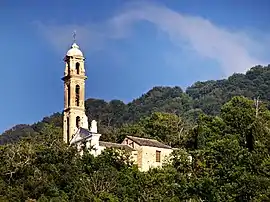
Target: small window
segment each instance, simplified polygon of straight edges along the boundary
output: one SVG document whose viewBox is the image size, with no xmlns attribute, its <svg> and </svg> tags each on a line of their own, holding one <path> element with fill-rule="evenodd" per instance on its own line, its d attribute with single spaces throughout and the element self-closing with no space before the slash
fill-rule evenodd
<svg viewBox="0 0 270 202">
<path fill-rule="evenodd" d="M 132 146 L 130 147 L 134 148 L 134 142 L 132 142 L 128 144 L 130 145 L 128 146 Z"/>
<path fill-rule="evenodd" d="M 80 74 L 80 65 L 77 61 L 76 66 L 76 73 L 79 74 Z"/>
<path fill-rule="evenodd" d="M 80 126 L 80 117 L 78 115 L 76 118 L 76 127 L 79 128 Z"/>
<path fill-rule="evenodd" d="M 70 131 L 69 129 L 70 125 L 69 122 L 69 117 L 67 117 L 67 142 L 69 145 L 70 133 L 69 135 Z"/>
<path fill-rule="evenodd" d="M 67 85 L 68 97 L 67 95 L 68 103 L 68 107 L 70 107 L 70 84 Z"/>
<path fill-rule="evenodd" d="M 79 106 L 80 102 L 80 86 L 78 85 L 76 85 L 75 93 L 76 95 L 75 99 L 76 105 L 77 106 Z"/>
<path fill-rule="evenodd" d="M 160 162 L 160 157 L 161 151 L 156 151 L 156 162 Z"/>
<path fill-rule="evenodd" d="M 68 60 L 68 75 L 70 75 L 70 62 Z"/>
</svg>

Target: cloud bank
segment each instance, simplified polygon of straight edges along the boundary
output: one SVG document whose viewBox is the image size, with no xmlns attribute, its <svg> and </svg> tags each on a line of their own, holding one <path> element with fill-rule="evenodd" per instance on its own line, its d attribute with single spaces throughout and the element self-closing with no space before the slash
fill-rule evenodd
<svg viewBox="0 0 270 202">
<path fill-rule="evenodd" d="M 208 20 L 201 17 L 184 15 L 161 5 L 145 3 L 137 3 L 135 4 L 130 4 L 122 9 L 119 13 L 106 21 L 97 23 L 87 23 L 83 26 L 73 25 L 49 25 L 38 22 L 37 24 L 41 31 L 50 42 L 54 45 L 57 50 L 62 52 L 70 42 L 72 33 L 75 28 L 79 34 L 79 42 L 84 44 L 84 50 L 91 51 L 97 51 L 105 48 L 107 40 L 120 40 L 129 37 L 134 30 L 132 28 L 135 23 L 142 21 L 147 21 L 154 24 L 158 30 L 166 33 L 170 40 L 173 44 L 180 47 L 183 43 L 188 44 L 188 48 L 196 52 L 199 56 L 216 61 L 227 76 L 235 72 L 244 72 L 249 68 L 258 64 L 266 64 L 255 52 L 263 52 L 267 46 L 266 42 L 258 42 L 242 31 L 232 31 L 216 25 Z"/>
</svg>

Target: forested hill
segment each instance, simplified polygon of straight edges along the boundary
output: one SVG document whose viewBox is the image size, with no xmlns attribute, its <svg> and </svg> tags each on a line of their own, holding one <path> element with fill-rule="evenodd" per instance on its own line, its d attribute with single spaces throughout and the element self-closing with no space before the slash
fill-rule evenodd
<svg viewBox="0 0 270 202">
<path fill-rule="evenodd" d="M 63 142 L 62 113 L 56 113 L 33 125 L 18 125 L 1 135 L 1 143 L 16 141 L 11 144 L 0 145 L 0 201 L 26 201 L 30 202 L 67 201 L 109 201 L 113 202 L 124 201 L 191 201 L 195 202 L 204 201 L 212 202 L 217 201 L 250 201 L 255 202 L 270 201 L 270 115 L 269 104 L 270 66 L 266 67 L 254 67 L 244 75 L 236 74 L 225 80 L 201 82 L 197 82 L 184 92 L 178 87 L 156 87 L 127 105 L 117 99 L 108 103 L 102 100 L 92 99 L 86 100 L 87 113 L 89 120 L 94 119 L 98 120 L 102 140 L 120 142 L 126 135 L 130 134 L 138 136 L 154 138 L 167 144 L 174 148 L 169 162 L 164 162 L 162 168 L 151 169 L 147 172 L 139 172 L 138 167 L 130 161 L 128 153 L 107 149 L 95 158 L 86 150 L 81 157 L 75 147 L 69 146 Z M 253 98 L 258 96 L 265 102 L 254 102 Z"/>
<path fill-rule="evenodd" d="M 119 100 L 114 100 L 107 102 L 103 100 L 91 98 L 86 100 L 86 112 L 90 122 L 93 118 L 98 121 L 101 132 L 109 136 L 104 135 L 103 138 L 113 141 L 118 139 L 112 137 L 115 129 L 120 128 L 123 124 L 132 123 L 136 123 L 141 119 L 152 114 L 152 112 L 166 112 L 175 114 L 192 123 L 198 116 L 202 112 L 210 115 L 214 115 L 218 114 L 222 105 L 236 95 L 241 95 L 253 99 L 259 96 L 261 100 L 267 103 L 270 101 L 270 65 L 264 67 L 258 66 L 252 68 L 244 74 L 234 74 L 227 79 L 219 80 L 212 80 L 204 82 L 197 82 L 187 88 L 185 93 L 180 87 L 155 87 L 140 97 L 127 104 L 126 104 Z M 39 133 L 44 123 L 49 123 L 62 128 L 62 116 L 60 113 L 56 113 L 49 117 L 46 117 L 41 121 L 31 125 L 20 124 L 5 132 L 0 137 L 0 144 L 3 144 L 7 142 L 18 140 L 19 137 L 31 135 Z"/>
</svg>

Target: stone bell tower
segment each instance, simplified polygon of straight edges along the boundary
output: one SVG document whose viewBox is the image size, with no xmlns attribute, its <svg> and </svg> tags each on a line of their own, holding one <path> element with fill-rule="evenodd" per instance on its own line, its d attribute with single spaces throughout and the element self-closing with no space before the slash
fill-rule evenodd
<svg viewBox="0 0 270 202">
<path fill-rule="evenodd" d="M 85 59 L 82 52 L 79 47 L 75 42 L 75 36 L 74 41 L 70 49 L 66 54 L 64 59 L 65 63 L 65 67 L 64 76 L 62 79 L 64 82 L 64 106 L 63 129 L 63 139 L 68 145 L 71 139 L 76 132 L 80 127 L 88 129 L 88 119 L 85 113 L 85 108 L 84 104 L 85 98 L 85 80 L 88 78 L 85 76 L 85 72 L 84 63 Z"/>
</svg>

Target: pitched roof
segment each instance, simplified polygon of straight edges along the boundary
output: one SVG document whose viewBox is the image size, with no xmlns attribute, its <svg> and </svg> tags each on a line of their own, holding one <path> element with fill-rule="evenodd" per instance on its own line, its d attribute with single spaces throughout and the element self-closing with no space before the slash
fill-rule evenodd
<svg viewBox="0 0 270 202">
<path fill-rule="evenodd" d="M 124 149 L 130 151 L 134 151 L 136 150 L 131 147 L 127 145 L 121 144 L 116 143 L 108 142 L 99 141 L 99 145 L 102 146 L 106 147 L 107 148 L 117 148 Z"/>
<path fill-rule="evenodd" d="M 82 138 L 83 138 L 87 137 L 93 134 L 87 129 L 80 127 L 77 133 L 79 133 Z"/>
<path fill-rule="evenodd" d="M 146 146 L 155 147 L 164 148 L 171 149 L 171 147 L 156 140 L 155 139 L 141 138 L 133 136 L 127 136 L 127 138 L 135 142 L 141 146 Z"/>
<path fill-rule="evenodd" d="M 70 143 L 71 144 L 73 144 L 79 142 L 92 136 L 92 131 L 91 133 L 88 129 L 80 127 L 77 131 L 72 137 Z"/>
</svg>

